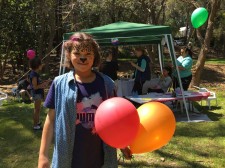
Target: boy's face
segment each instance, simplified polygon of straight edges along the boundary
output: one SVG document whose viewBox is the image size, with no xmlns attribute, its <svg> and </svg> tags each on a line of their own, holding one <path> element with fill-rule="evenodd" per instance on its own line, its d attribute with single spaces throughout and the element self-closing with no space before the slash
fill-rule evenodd
<svg viewBox="0 0 225 168">
<path fill-rule="evenodd" d="M 165 69 L 163 69 L 163 75 L 166 76 L 168 75 L 168 71 Z"/>
<path fill-rule="evenodd" d="M 112 60 L 112 54 L 110 53 L 107 57 L 107 59 Z"/>
<path fill-rule="evenodd" d="M 135 55 L 138 57 L 142 56 L 143 52 L 142 54 L 142 51 L 138 50 L 135 50 Z"/>
<path fill-rule="evenodd" d="M 184 55 L 185 51 L 184 53 L 184 49 L 181 49 L 180 53 L 182 54 L 180 55 Z"/>
<path fill-rule="evenodd" d="M 70 59 L 75 70 L 78 71 L 83 72 L 90 71 L 93 65 L 94 61 L 94 52 L 92 46 L 86 42 L 76 42 L 74 45 L 70 55 Z"/>
</svg>

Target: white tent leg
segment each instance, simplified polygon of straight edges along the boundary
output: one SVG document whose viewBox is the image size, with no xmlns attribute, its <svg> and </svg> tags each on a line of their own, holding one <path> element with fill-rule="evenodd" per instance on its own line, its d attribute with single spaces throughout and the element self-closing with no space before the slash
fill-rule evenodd
<svg viewBox="0 0 225 168">
<path fill-rule="evenodd" d="M 177 65 L 175 53 L 174 47 L 172 39 L 172 35 L 171 34 L 167 34 L 166 36 L 165 34 L 165 37 L 169 51 L 171 59 L 174 60 L 173 63 L 176 69 L 176 71 L 179 72 L 178 65 Z M 188 121 L 190 121 L 189 114 L 186 101 L 184 94 L 183 88 L 181 80 L 180 75 L 181 74 L 177 73 L 178 77 L 179 84 L 181 89 L 182 94 L 182 98 L 183 100 L 186 113 Z"/>
<path fill-rule="evenodd" d="M 61 52 L 61 57 L 60 64 L 59 75 L 61 75 L 65 73 L 65 65 L 64 67 L 65 63 L 65 59 L 66 61 L 64 51 L 63 45 L 64 47 L 64 43 L 63 41 Z"/>
<path fill-rule="evenodd" d="M 162 57 L 162 55 L 161 44 L 158 44 L 158 51 L 159 57 L 160 69 L 162 73 L 163 70 Z"/>
</svg>

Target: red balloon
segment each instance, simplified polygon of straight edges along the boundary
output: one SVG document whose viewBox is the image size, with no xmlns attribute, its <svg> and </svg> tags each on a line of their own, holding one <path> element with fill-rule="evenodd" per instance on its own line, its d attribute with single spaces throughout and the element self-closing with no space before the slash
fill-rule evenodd
<svg viewBox="0 0 225 168">
<path fill-rule="evenodd" d="M 33 59 L 35 56 L 36 55 L 34 50 L 28 50 L 27 52 L 27 56 L 29 59 Z"/>
<path fill-rule="evenodd" d="M 140 122 L 139 117 L 137 111 L 135 107 L 132 103 L 125 99 L 123 98 L 115 97 L 110 99 L 109 99 L 101 103 L 96 112 L 95 119 L 95 127 L 97 134 L 101 137 L 104 142 L 113 147 L 118 148 L 123 148 L 131 144 L 135 138 L 137 134 L 139 127 Z"/>
</svg>

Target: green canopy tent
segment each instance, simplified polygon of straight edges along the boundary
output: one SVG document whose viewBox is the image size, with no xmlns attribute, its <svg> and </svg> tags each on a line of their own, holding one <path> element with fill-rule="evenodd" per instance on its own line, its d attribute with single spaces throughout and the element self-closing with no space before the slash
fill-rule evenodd
<svg viewBox="0 0 225 168">
<path fill-rule="evenodd" d="M 167 44 L 172 62 L 177 72 L 179 71 L 177 66 L 175 52 L 173 43 L 173 39 L 171 34 L 171 30 L 169 26 L 165 26 L 145 24 L 126 22 L 117 22 L 115 23 L 114 23 L 98 27 L 87 29 L 82 30 L 79 32 L 84 32 L 92 35 L 96 41 L 97 41 L 100 46 L 113 46 L 112 39 L 117 39 L 118 41 L 118 45 L 130 45 L 153 44 L 157 44 L 158 46 L 159 55 L 159 59 L 161 70 L 162 70 L 163 61 L 162 52 L 162 44 L 161 46 L 162 39 L 166 39 L 165 40 Z M 75 32 L 70 32 L 72 33 L 65 33 L 63 36 L 63 43 L 69 39 Z M 183 101 L 186 102 L 183 92 L 183 88 L 181 82 L 180 76 L 178 72 L 178 76 L 179 82 L 182 93 Z M 61 64 L 62 66 L 65 60 L 64 51 L 62 51 L 61 60 Z M 190 120 L 186 103 L 184 103 L 186 112 L 187 114 L 188 121 Z M 59 74 L 63 74 L 65 71 L 65 67 L 64 69 L 61 65 Z"/>
</svg>

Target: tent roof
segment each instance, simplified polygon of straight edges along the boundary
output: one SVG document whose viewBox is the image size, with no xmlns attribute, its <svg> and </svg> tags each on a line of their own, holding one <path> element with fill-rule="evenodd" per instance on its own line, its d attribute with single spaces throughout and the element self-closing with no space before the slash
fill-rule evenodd
<svg viewBox="0 0 225 168">
<path fill-rule="evenodd" d="M 97 42 L 101 45 L 108 45 L 112 45 L 111 39 L 116 38 L 118 38 L 120 44 L 124 41 L 125 44 L 138 44 L 143 43 L 147 44 L 147 42 L 150 43 L 154 43 L 158 44 L 164 34 L 167 41 L 168 41 L 168 45 L 169 51 L 172 61 L 176 68 L 176 72 L 178 72 L 178 66 L 177 66 L 175 53 L 172 39 L 171 30 L 169 26 L 158 26 L 154 25 L 144 24 L 125 22 L 116 22 L 118 23 L 114 23 L 102 26 L 89 29 L 83 30 L 80 32 L 85 32 L 91 34 Z M 187 106 L 185 102 L 187 102 L 182 91 L 182 97 L 184 102 L 186 113 L 187 113 L 188 121 L 190 121 Z M 74 35 L 74 31 L 70 33 L 65 33 L 63 36 L 63 40 L 68 40 L 73 33 Z M 183 89 L 179 73 L 178 74 L 179 84 L 181 88 L 182 89 Z M 61 65 L 63 64 L 63 60 L 65 61 L 62 56 L 66 57 L 64 56 L 62 51 L 61 61 Z M 62 70 L 60 65 L 60 74 L 65 72 L 65 66 L 63 70 Z M 162 53 L 161 49 L 159 52 Z"/>
<path fill-rule="evenodd" d="M 81 31 L 81 32 L 85 32 L 91 34 L 97 40 L 100 45 L 112 45 L 111 43 L 111 39 L 114 38 L 118 38 L 121 45 L 140 44 L 149 44 L 158 43 L 161 41 L 162 35 L 167 34 L 171 34 L 171 30 L 169 26 L 162 26 L 146 24 L 135 23 L 127 22 L 117 22 L 115 23 L 114 23 L 98 27 L 82 30 Z M 73 32 L 69 33 L 64 33 L 63 37 L 64 40 L 68 40 L 71 35 L 75 33 Z"/>
</svg>

